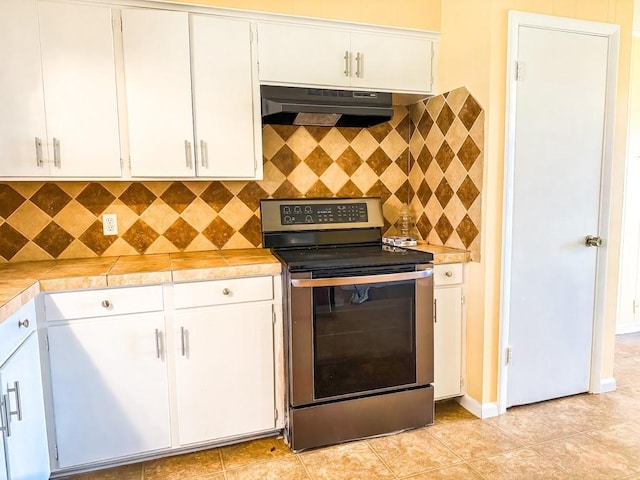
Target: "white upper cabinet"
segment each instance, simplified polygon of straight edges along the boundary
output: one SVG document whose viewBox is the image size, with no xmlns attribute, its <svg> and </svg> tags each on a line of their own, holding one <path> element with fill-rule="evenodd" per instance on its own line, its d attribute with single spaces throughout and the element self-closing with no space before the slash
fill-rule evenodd
<svg viewBox="0 0 640 480">
<path fill-rule="evenodd" d="M 119 177 L 121 173 L 114 54 L 111 13 L 108 7 L 26 0 L 8 0 L 0 3 L 0 59 L 5 73 L 0 77 L 0 98 L 3 108 L 0 118 L 0 177 Z"/>
<path fill-rule="evenodd" d="M 121 176 L 119 132 L 111 9 L 89 5 L 58 3 L 40 1 L 39 14 L 48 141 L 48 157 L 51 168 L 51 175 L 62 177 L 117 177 Z"/>
<path fill-rule="evenodd" d="M 258 23 L 259 70 L 260 82 L 266 82 L 307 85 L 318 85 L 349 86 L 350 40 L 349 32 L 334 29 L 274 23 Z"/>
<path fill-rule="evenodd" d="M 190 66 L 188 13 L 161 10 L 141 9 L 124 9 L 122 13 L 122 26 L 129 134 L 129 143 L 132 177 L 184 177 L 195 176 Z"/>
<path fill-rule="evenodd" d="M 432 66 L 433 40 L 428 38 L 379 34 L 352 33 L 351 38 L 351 50 L 356 58 L 352 58 L 354 71 L 351 77 L 351 86 L 355 88 L 378 88 L 394 92 L 408 91 L 413 92 L 433 92 Z"/>
<path fill-rule="evenodd" d="M 0 76 L 0 104 L 3 108 L 0 112 L 0 176 L 33 176 L 48 175 L 49 165 L 44 163 L 45 145 L 37 147 L 36 142 L 46 142 L 46 132 L 37 9 L 36 0 L 5 0 L 0 3 L 0 60 L 2 64 L 2 72 Z"/>
<path fill-rule="evenodd" d="M 255 166 L 262 164 L 261 129 L 259 110 L 259 91 L 251 39 L 251 24 L 247 21 L 197 15 L 191 17 L 185 12 L 139 9 L 124 9 L 122 13 L 125 81 L 126 85 L 130 147 L 131 173 L 132 177 L 196 177 L 223 178 L 260 178 L 263 171 Z"/>
<path fill-rule="evenodd" d="M 257 64 L 251 23 L 249 21 L 198 15 L 192 15 L 191 20 L 191 46 L 193 98 L 196 138 L 196 147 L 198 163 L 196 169 L 199 176 L 222 178 L 262 178 L 262 153 L 259 85 L 257 79 Z"/>
<path fill-rule="evenodd" d="M 434 93 L 434 71 L 437 36 L 426 32 L 371 27 L 370 31 L 362 25 L 357 28 L 320 26 L 312 24 L 304 25 L 290 23 L 260 22 L 258 26 L 259 66 L 259 79 L 264 83 L 326 87 L 353 88 L 409 93 Z"/>
</svg>

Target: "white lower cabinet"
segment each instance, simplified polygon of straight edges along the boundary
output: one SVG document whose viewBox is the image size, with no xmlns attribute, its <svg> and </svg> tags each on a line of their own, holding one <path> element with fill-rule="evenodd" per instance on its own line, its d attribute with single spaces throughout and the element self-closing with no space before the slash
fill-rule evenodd
<svg viewBox="0 0 640 480">
<path fill-rule="evenodd" d="M 47 480 L 50 472 L 39 348 L 34 305 L 32 301 L 0 325 L 0 391 L 0 424 L 2 429 L 0 447 L 0 479 L 19 480 Z M 17 342 L 10 347 L 4 342 L 8 339 Z"/>
<path fill-rule="evenodd" d="M 283 403 L 282 323 L 279 276 L 268 276 L 135 287 L 126 287 L 45 294 L 43 300 L 48 338 L 52 411 L 55 430 L 52 440 L 57 449 L 57 461 L 53 470 L 69 472 L 75 469 L 107 465 L 124 460 L 166 453 L 176 449 L 219 442 L 283 428 L 282 418 L 277 417 Z"/>
<path fill-rule="evenodd" d="M 462 341 L 463 313 L 463 264 L 446 264 L 444 265 L 436 265 L 434 269 L 434 396 L 436 400 L 463 394 Z"/>
<path fill-rule="evenodd" d="M 48 322 L 49 355 L 58 467 L 64 468 L 100 462 L 169 448 L 171 443 L 164 313 L 162 309 L 162 291 L 160 286 L 119 289 L 58 293 L 45 296 L 45 309 Z M 138 292 L 136 310 L 145 307 L 158 310 L 144 313 L 128 313 L 123 301 L 129 298 L 129 292 Z M 92 303 L 102 310 L 103 315 L 90 318 L 78 317 Z"/>
<path fill-rule="evenodd" d="M 175 329 L 179 344 L 176 350 L 176 371 L 177 405 L 180 444 L 184 445 L 267 430 L 275 428 L 273 305 L 259 304 L 200 308 L 176 311 L 174 321 Z"/>
</svg>

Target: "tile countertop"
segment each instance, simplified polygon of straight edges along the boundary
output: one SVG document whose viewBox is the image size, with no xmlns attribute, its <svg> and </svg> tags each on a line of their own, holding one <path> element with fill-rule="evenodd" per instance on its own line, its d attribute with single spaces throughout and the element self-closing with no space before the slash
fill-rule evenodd
<svg viewBox="0 0 640 480">
<path fill-rule="evenodd" d="M 279 274 L 281 270 L 279 261 L 266 249 L 245 249 L 197 252 L 81 259 L 0 264 L 0 323 L 6 319 L 39 293 L 47 291 L 74 290 L 78 289 L 205 280 L 260 275 L 270 275 Z M 435 264 L 468 262 L 470 252 L 421 243 L 415 249 L 432 252 Z"/>
</svg>

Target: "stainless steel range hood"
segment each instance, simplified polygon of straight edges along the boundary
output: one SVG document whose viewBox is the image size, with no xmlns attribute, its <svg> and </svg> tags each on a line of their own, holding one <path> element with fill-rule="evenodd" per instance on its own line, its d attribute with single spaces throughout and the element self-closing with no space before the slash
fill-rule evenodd
<svg viewBox="0 0 640 480">
<path fill-rule="evenodd" d="M 261 89 L 262 105 L 262 124 L 302 125 L 311 126 L 368 127 L 388 121 L 393 117 L 392 97 L 391 93 L 292 87 L 262 85 Z"/>
</svg>

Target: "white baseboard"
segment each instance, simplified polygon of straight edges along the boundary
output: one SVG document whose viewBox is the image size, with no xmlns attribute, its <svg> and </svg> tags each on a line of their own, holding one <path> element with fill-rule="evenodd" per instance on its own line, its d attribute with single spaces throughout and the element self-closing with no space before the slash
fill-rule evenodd
<svg viewBox="0 0 640 480">
<path fill-rule="evenodd" d="M 482 404 L 473 398 L 468 395 L 464 395 L 458 398 L 457 400 L 460 405 L 468 411 L 477 417 L 482 419 L 494 417 L 499 415 L 498 407 L 496 402 Z"/>
<path fill-rule="evenodd" d="M 616 326 L 616 335 L 626 334 L 640 332 L 640 322 L 635 322 L 631 323 L 626 323 L 620 324 Z"/>
<path fill-rule="evenodd" d="M 611 392 L 616 390 L 617 386 L 615 378 L 611 377 L 607 378 L 601 379 L 600 384 L 599 391 L 593 393 L 604 393 Z"/>
</svg>

